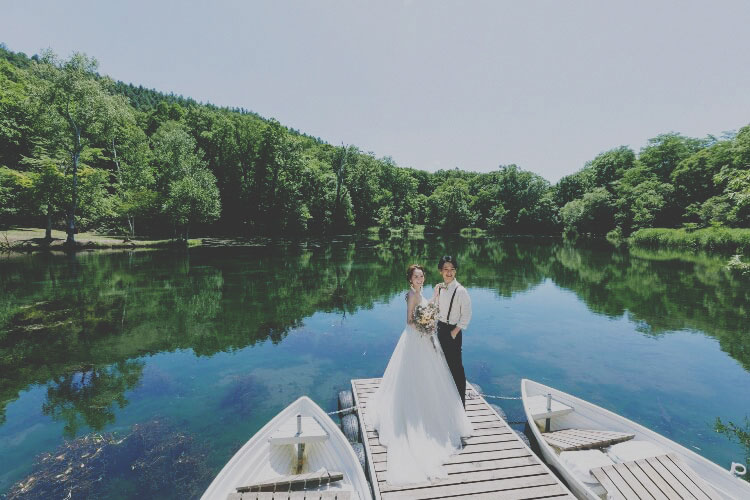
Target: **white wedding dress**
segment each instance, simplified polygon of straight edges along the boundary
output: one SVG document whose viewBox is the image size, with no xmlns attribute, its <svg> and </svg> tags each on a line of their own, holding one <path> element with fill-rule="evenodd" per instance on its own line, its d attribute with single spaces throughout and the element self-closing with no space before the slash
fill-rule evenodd
<svg viewBox="0 0 750 500">
<path fill-rule="evenodd" d="M 390 359 L 379 388 L 368 403 L 367 410 L 374 427 L 378 432 L 380 443 L 387 448 L 387 462 L 386 481 L 392 485 L 423 482 L 436 478 L 448 477 L 443 464 L 461 448 L 461 438 L 470 436 L 473 429 L 463 407 L 444 355 L 436 336 L 426 337 L 407 324 Z M 422 297 L 423 305 L 428 302 Z"/>
</svg>

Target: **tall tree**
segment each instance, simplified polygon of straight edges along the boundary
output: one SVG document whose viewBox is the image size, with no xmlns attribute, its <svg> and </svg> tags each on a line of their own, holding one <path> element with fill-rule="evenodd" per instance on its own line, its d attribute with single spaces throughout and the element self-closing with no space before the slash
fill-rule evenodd
<svg viewBox="0 0 750 500">
<path fill-rule="evenodd" d="M 398 166 L 388 157 L 382 160 L 382 167 L 380 171 L 380 184 L 381 188 L 380 195 L 379 222 L 382 227 L 409 227 L 413 222 L 414 205 L 416 201 L 417 187 L 417 180 L 411 176 L 409 170 Z"/>
<path fill-rule="evenodd" d="M 633 167 L 636 159 L 633 151 L 629 148 L 625 146 L 620 146 L 619 148 L 613 149 L 600 154 L 590 162 L 590 166 L 592 173 L 592 179 L 594 186 L 607 188 L 611 192 L 613 192 L 613 182 L 622 177 L 625 171 Z"/>
<path fill-rule="evenodd" d="M 347 169 L 350 153 L 350 149 L 342 144 L 341 148 L 337 150 L 332 163 L 333 171 L 336 178 L 336 186 L 335 199 L 332 220 L 335 231 L 339 231 L 345 228 L 346 224 L 342 214 L 342 197 L 344 189 L 344 181 L 347 175 Z M 351 154 L 353 157 L 354 150 Z"/>
<path fill-rule="evenodd" d="M 183 229 L 183 237 L 187 241 L 190 229 L 194 224 L 213 221 L 220 215 L 221 204 L 215 176 L 207 168 L 202 158 L 202 151 L 196 149 L 196 142 L 181 123 L 174 121 L 167 121 L 157 130 L 152 138 L 154 161 L 158 171 L 156 182 L 157 190 L 163 200 L 164 215 L 172 220 Z"/>
<path fill-rule="evenodd" d="M 124 96 L 112 96 L 108 106 L 103 110 L 106 114 L 101 135 L 106 144 L 105 148 L 110 156 L 110 160 L 115 167 L 116 212 L 126 220 L 128 233 L 131 237 L 135 236 L 135 217 L 144 212 L 149 204 L 146 200 L 151 200 L 155 197 L 152 190 L 154 179 L 149 163 L 150 151 L 145 133 L 138 127 L 134 110 Z"/>
<path fill-rule="evenodd" d="M 355 227 L 359 230 L 364 230 L 375 223 L 377 204 L 379 172 L 379 161 L 370 154 L 358 154 L 347 172 L 347 185 L 350 193 Z"/>
<path fill-rule="evenodd" d="M 165 204 L 166 211 L 176 224 L 183 228 L 185 241 L 189 240 L 190 228 L 197 223 L 212 222 L 220 216 L 221 204 L 215 176 L 205 168 L 201 166 L 190 171 L 170 184 L 169 192 Z"/>
<path fill-rule="evenodd" d="M 63 135 L 64 143 L 59 145 L 68 152 L 70 159 L 69 169 L 71 181 L 71 197 L 67 212 L 67 244 L 71 245 L 75 244 L 76 216 L 79 200 L 79 163 L 84 149 L 94 142 L 104 126 L 106 114 L 105 110 L 112 104 L 113 96 L 109 94 L 95 74 L 98 64 L 96 60 L 80 53 L 73 54 L 69 60 L 60 62 L 52 51 L 45 51 L 35 69 L 38 78 L 38 86 L 34 94 L 37 104 L 49 110 L 63 119 L 67 127 L 67 134 Z"/>
<path fill-rule="evenodd" d="M 663 182 L 669 180 L 671 174 L 681 161 L 712 143 L 711 138 L 707 139 L 699 139 L 687 137 L 677 133 L 662 134 L 649 140 L 647 146 L 642 148 L 638 159 L 644 167 L 655 174 Z"/>
<path fill-rule="evenodd" d="M 14 169 L 19 162 L 22 155 L 30 149 L 31 127 L 34 118 L 26 102 L 29 90 L 28 73 L 15 67 L 5 60 L 0 60 L 0 164 Z"/>
<path fill-rule="evenodd" d="M 465 227 L 473 226 L 476 218 L 474 213 L 469 208 L 472 201 L 469 191 L 467 182 L 461 179 L 454 178 L 445 181 L 429 198 L 428 202 L 431 207 L 430 212 L 432 220 L 432 226 L 440 228 L 445 231 L 455 232 Z"/>
</svg>

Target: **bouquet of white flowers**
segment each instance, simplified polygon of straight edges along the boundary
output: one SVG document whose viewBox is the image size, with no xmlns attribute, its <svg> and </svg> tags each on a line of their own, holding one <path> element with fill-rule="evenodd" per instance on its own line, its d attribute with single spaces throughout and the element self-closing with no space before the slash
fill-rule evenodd
<svg viewBox="0 0 750 500">
<path fill-rule="evenodd" d="M 417 331 L 419 332 L 424 336 L 430 336 L 435 332 L 438 309 L 436 303 L 430 302 L 423 306 L 420 304 L 415 306 L 414 313 L 414 325 Z"/>
</svg>

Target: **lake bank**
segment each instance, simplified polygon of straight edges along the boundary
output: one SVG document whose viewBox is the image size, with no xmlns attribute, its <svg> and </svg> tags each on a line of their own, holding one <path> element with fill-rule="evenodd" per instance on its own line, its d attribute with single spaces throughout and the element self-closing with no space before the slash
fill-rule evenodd
<svg viewBox="0 0 750 500">
<path fill-rule="evenodd" d="M 700 250 L 739 254 L 750 252 L 750 229 L 742 228 L 713 227 L 698 229 L 686 229 L 650 228 L 637 230 L 627 239 L 628 245 L 649 248 L 672 248 L 686 250 Z"/>
<path fill-rule="evenodd" d="M 76 244 L 73 250 L 78 251 L 107 250 L 128 250 L 206 247 L 218 247 L 257 246 L 271 243 L 271 238 L 261 237 L 244 238 L 238 237 L 223 238 L 219 237 L 193 238 L 186 241 L 179 239 L 151 239 L 139 238 L 131 239 L 125 236 L 102 235 L 94 232 L 76 233 Z M 60 252 L 69 252 L 70 248 L 66 243 L 66 232 L 58 230 L 52 230 L 52 240 L 45 239 L 45 230 L 37 228 L 13 228 L 0 232 L 0 253 Z"/>
</svg>

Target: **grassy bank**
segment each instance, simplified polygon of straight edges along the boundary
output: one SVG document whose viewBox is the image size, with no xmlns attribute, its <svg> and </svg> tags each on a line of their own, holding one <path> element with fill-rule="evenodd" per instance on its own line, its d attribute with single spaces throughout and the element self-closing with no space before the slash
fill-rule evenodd
<svg viewBox="0 0 750 500">
<path fill-rule="evenodd" d="M 55 250 L 59 251 L 68 250 L 65 245 L 66 233 L 58 230 L 52 230 L 52 241 L 45 240 L 45 230 L 36 228 L 14 228 L 0 231 L 0 251 L 11 252 L 17 251 L 24 252 L 39 250 Z M 81 249 L 127 249 L 150 248 L 162 248 L 177 245 L 184 245 L 184 242 L 168 239 L 157 240 L 139 239 L 128 240 L 124 237 L 102 235 L 92 232 L 76 233 L 76 248 Z M 192 239 L 188 241 L 188 246 L 196 246 L 202 243 L 202 239 Z"/>
<path fill-rule="evenodd" d="M 695 230 L 677 229 L 651 228 L 639 230 L 633 233 L 628 240 L 629 244 L 636 247 L 653 248 L 672 248 L 696 250 L 717 251 L 741 254 L 750 254 L 750 229 L 742 228 L 708 228 Z"/>
</svg>

